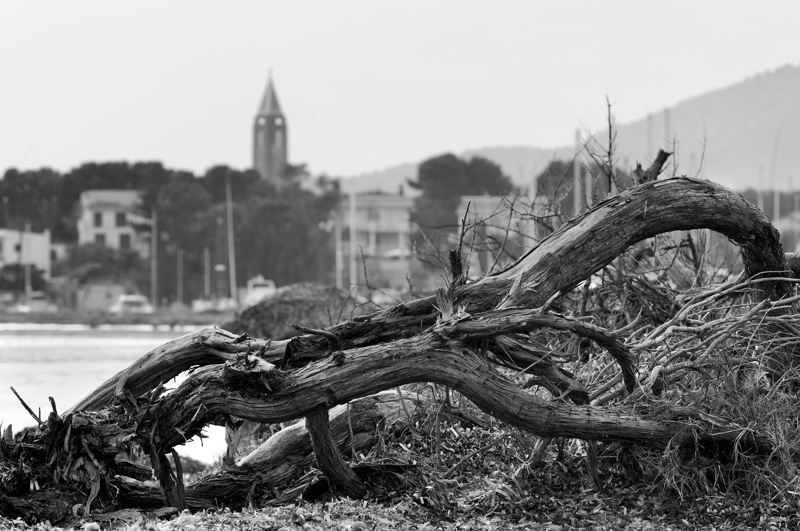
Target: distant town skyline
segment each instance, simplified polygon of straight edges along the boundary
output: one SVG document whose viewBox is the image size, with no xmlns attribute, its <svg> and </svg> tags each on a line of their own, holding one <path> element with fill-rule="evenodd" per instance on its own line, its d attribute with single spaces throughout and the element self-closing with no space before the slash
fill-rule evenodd
<svg viewBox="0 0 800 531">
<path fill-rule="evenodd" d="M 450 151 L 457 152 L 491 146 L 533 146 L 545 148 L 571 144 L 576 128 L 597 131 L 604 127 L 607 95 L 618 123 L 631 122 L 700 94 L 736 83 L 750 76 L 800 62 L 800 35 L 794 27 L 800 18 L 800 3 L 778 2 L 710 1 L 701 3 L 677 0 L 657 13 L 651 3 L 631 1 L 500 2 L 457 1 L 376 3 L 368 2 L 240 2 L 224 5 L 207 1 L 95 3 L 78 0 L 74 2 L 1 3 L 0 8 L 0 170 L 50 167 L 64 172 L 85 162 L 158 160 L 168 167 L 202 174 L 212 165 L 225 164 L 242 169 L 252 167 L 252 127 L 270 69 L 281 96 L 281 108 L 292 120 L 290 163 L 307 163 L 311 172 L 348 177 Z"/>
</svg>

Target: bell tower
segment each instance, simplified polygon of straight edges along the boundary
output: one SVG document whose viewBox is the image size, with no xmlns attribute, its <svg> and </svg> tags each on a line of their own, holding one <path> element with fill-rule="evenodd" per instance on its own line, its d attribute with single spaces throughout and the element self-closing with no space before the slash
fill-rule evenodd
<svg viewBox="0 0 800 531">
<path fill-rule="evenodd" d="M 282 174 L 288 161 L 287 123 L 279 104 L 271 74 L 254 122 L 253 137 L 253 167 L 264 179 L 279 187 L 283 184 Z"/>
</svg>

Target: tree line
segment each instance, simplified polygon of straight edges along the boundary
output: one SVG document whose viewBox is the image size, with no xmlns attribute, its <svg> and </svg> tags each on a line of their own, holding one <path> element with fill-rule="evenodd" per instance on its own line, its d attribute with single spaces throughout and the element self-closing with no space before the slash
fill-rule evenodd
<svg viewBox="0 0 800 531">
<path fill-rule="evenodd" d="M 237 250 L 236 275 L 240 285 L 257 274 L 284 285 L 307 280 L 333 284 L 334 241 L 332 221 L 341 197 L 339 180 L 325 176 L 312 176 L 304 165 L 287 165 L 281 187 L 262 180 L 255 170 L 239 170 L 223 165 L 212 167 L 202 175 L 168 168 L 159 162 L 88 162 L 63 174 L 47 168 L 24 171 L 9 168 L 0 181 L 1 227 L 22 231 L 27 224 L 34 233 L 49 229 L 54 241 L 71 244 L 67 258 L 54 266 L 54 276 L 70 276 L 84 282 L 101 280 L 121 283 L 150 294 L 150 263 L 131 251 L 118 251 L 94 244 L 77 246 L 77 222 L 81 214 L 79 200 L 82 192 L 94 189 L 129 189 L 143 192 L 138 214 L 145 221 L 157 214 L 157 234 L 151 234 L 151 225 L 142 222 L 135 227 L 145 239 L 157 238 L 159 298 L 172 302 L 178 298 L 179 254 L 183 302 L 207 295 L 209 282 L 214 296 L 229 296 L 228 273 L 214 270 L 214 265 L 227 264 L 226 182 L 230 182 L 233 208 L 234 243 Z M 410 187 L 419 191 L 410 216 L 418 231 L 412 237 L 419 253 L 433 248 L 446 252 L 458 235 L 461 212 L 456 212 L 463 195 L 506 195 L 520 192 L 497 164 L 478 155 L 467 160 L 448 153 L 421 162 L 415 179 L 407 179 Z M 558 218 L 572 217 L 572 162 L 554 160 L 536 179 L 538 196 L 546 197 Z M 0 277 L 0 290 L 14 289 L 23 276 L 10 265 Z M 603 179 L 596 179 L 599 194 L 607 193 Z M 619 172 L 623 188 L 631 181 L 627 173 Z M 598 169 L 582 168 L 583 175 Z"/>
<path fill-rule="evenodd" d="M 150 282 L 150 263 L 132 251 L 110 249 L 96 244 L 77 246 L 77 222 L 81 214 L 79 200 L 82 192 L 94 189 L 129 189 L 143 192 L 136 216 L 145 222 L 157 215 L 157 233 L 153 235 L 150 223 L 139 223 L 134 226 L 144 239 L 157 239 L 159 298 L 175 302 L 178 292 L 178 254 L 182 262 L 182 285 L 184 301 L 204 296 L 207 264 L 227 264 L 226 181 L 231 184 L 234 237 L 237 253 L 237 277 L 243 281 L 260 273 L 280 285 L 306 280 L 329 281 L 327 269 L 322 265 L 332 262 L 333 248 L 329 220 L 339 200 L 339 182 L 325 176 L 312 177 L 303 165 L 287 166 L 282 186 L 276 187 L 264 181 L 252 170 L 242 171 L 225 166 L 213 166 L 203 175 L 168 168 L 158 162 L 85 163 L 64 174 L 46 168 L 26 171 L 8 169 L 0 182 L 0 191 L 2 227 L 14 230 L 50 231 L 54 241 L 70 244 L 67 259 L 54 265 L 54 276 L 79 276 L 81 281 L 113 281 L 149 294 Z M 228 296 L 227 274 L 211 273 L 212 290 L 216 296 Z M 17 284 L 19 275 L 6 274 L 6 284 Z M 89 270 L 81 267 L 88 263 L 96 265 Z M 3 285 L 0 289 L 12 289 L 16 286 Z"/>
</svg>

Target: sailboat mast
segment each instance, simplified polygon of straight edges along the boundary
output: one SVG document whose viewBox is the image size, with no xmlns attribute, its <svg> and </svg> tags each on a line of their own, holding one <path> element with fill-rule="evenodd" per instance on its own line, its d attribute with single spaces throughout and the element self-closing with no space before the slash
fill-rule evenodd
<svg viewBox="0 0 800 531">
<path fill-rule="evenodd" d="M 238 293 L 236 275 L 236 267 L 235 256 L 233 223 L 232 204 L 232 198 L 230 176 L 230 172 L 226 171 L 226 199 L 227 221 L 228 260 L 229 264 L 229 274 L 231 298 L 238 304 Z"/>
</svg>

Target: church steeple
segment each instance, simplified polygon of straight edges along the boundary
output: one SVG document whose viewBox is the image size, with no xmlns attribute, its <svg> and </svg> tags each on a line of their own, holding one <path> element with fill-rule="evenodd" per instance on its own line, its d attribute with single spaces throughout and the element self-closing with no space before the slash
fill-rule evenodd
<svg viewBox="0 0 800 531">
<path fill-rule="evenodd" d="M 280 187 L 283 183 L 282 175 L 288 161 L 287 123 L 278 101 L 277 95 L 270 72 L 269 79 L 254 121 L 253 146 L 253 167 L 258 171 L 262 178 L 271 182 Z"/>
<path fill-rule="evenodd" d="M 267 86 L 263 96 L 261 104 L 257 113 L 257 115 L 264 116 L 276 115 L 277 116 L 283 116 L 283 114 L 279 104 L 277 96 L 272 79 L 271 74 L 270 75 Z"/>
</svg>

